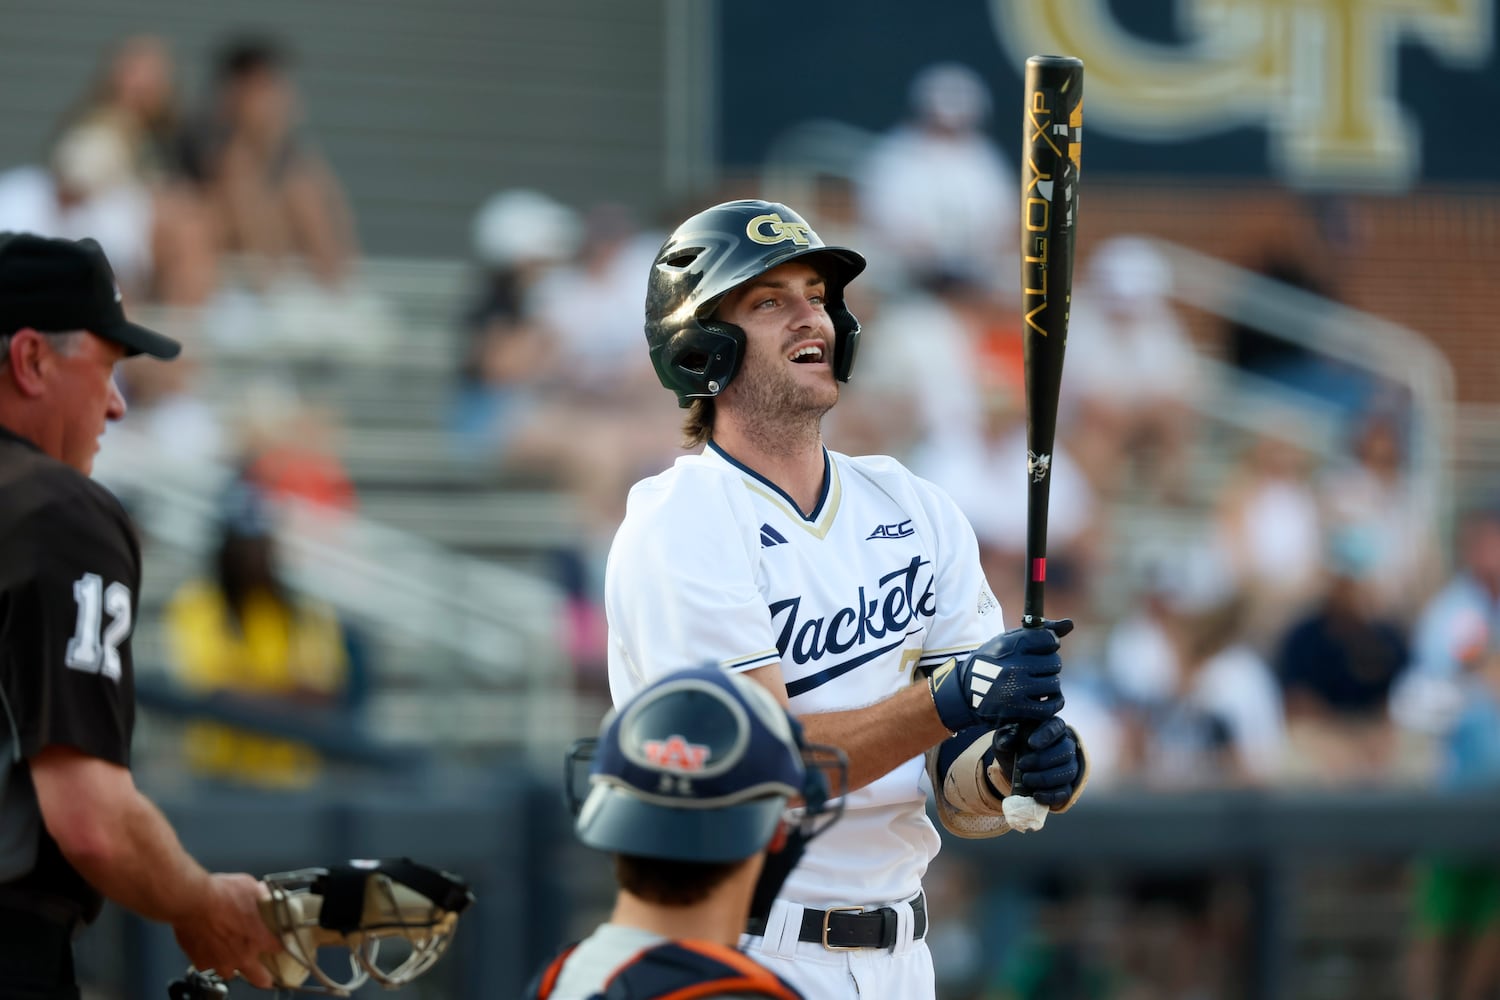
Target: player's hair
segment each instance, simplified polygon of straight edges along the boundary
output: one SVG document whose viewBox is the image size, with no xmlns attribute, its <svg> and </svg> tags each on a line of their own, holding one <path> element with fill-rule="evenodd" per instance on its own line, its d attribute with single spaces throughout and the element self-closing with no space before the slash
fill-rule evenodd
<svg viewBox="0 0 1500 1000">
<path fill-rule="evenodd" d="M 744 860 L 725 862 L 695 862 L 616 854 L 614 867 L 617 882 L 621 889 L 648 903 L 665 907 L 680 908 L 695 905 L 705 900 L 738 869 L 745 864 Z"/>
<path fill-rule="evenodd" d="M 687 449 L 700 448 L 708 443 L 712 438 L 715 416 L 714 400 L 708 398 L 697 398 L 692 400 L 683 423 L 683 447 Z"/>
</svg>

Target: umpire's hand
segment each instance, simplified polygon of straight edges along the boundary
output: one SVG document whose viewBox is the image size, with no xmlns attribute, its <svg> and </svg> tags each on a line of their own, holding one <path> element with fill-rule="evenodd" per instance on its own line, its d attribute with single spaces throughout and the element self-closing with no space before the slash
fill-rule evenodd
<svg viewBox="0 0 1500 1000">
<path fill-rule="evenodd" d="M 985 642 L 962 665 L 953 660 L 936 670 L 929 679 L 930 692 L 942 724 L 954 733 L 978 724 L 991 728 L 1011 722 L 1041 722 L 1054 716 L 1064 705 L 1059 676 L 1061 665 L 1059 638 L 1073 630 L 1072 620 L 1048 621 L 1044 627 L 1012 629 Z"/>
<path fill-rule="evenodd" d="M 271 989 L 274 984 L 261 956 L 272 956 L 283 950 L 282 941 L 261 919 L 259 903 L 270 892 L 263 883 L 248 874 L 216 874 L 208 875 L 204 891 L 184 918 L 174 923 L 175 937 L 195 968 L 215 971 L 226 981 L 238 974 L 260 989 Z"/>
</svg>

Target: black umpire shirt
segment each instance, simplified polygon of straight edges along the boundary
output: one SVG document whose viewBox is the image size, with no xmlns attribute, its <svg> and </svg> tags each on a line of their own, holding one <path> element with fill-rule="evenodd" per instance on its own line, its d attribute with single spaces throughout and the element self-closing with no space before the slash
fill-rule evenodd
<svg viewBox="0 0 1500 1000">
<path fill-rule="evenodd" d="M 42 824 L 25 824 L 22 809 L 37 810 L 26 761 L 48 746 L 65 745 L 121 766 L 128 766 L 135 707 L 130 637 L 137 607 L 141 565 L 138 539 L 126 513 L 112 493 L 71 467 L 46 455 L 31 443 L 0 426 L 0 686 L 13 723 L 0 713 L 0 747 L 15 766 L 0 769 L 5 776 L 0 834 L 0 905 L 25 907 L 32 900 L 40 911 L 70 907 L 85 921 L 93 920 L 103 899 L 66 860 Z"/>
</svg>

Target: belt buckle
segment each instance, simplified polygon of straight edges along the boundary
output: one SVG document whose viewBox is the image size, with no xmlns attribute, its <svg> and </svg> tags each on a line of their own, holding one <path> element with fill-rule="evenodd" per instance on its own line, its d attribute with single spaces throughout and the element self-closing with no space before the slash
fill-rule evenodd
<svg viewBox="0 0 1500 1000">
<path fill-rule="evenodd" d="M 850 912 L 861 913 L 865 911 L 865 907 L 861 905 L 852 905 L 850 906 L 837 906 L 828 908 L 823 912 L 821 941 L 822 945 L 826 950 L 835 951 L 846 951 L 861 950 L 861 946 L 840 946 L 829 943 L 830 924 L 833 914 L 840 912 Z"/>
</svg>

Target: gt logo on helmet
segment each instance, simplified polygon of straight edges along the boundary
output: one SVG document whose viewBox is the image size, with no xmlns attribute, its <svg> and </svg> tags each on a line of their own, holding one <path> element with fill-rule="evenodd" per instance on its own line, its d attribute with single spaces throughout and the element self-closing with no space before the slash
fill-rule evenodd
<svg viewBox="0 0 1500 1000">
<path fill-rule="evenodd" d="M 766 245 L 773 245 L 790 240 L 800 246 L 810 246 L 809 235 L 812 231 L 809 225 L 799 222 L 784 222 L 777 212 L 753 217 L 748 224 L 746 231 L 748 237 L 757 244 Z"/>
</svg>

